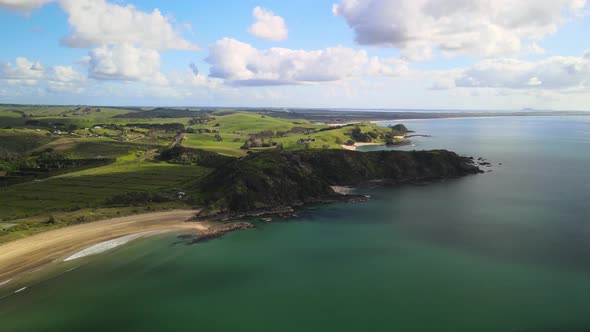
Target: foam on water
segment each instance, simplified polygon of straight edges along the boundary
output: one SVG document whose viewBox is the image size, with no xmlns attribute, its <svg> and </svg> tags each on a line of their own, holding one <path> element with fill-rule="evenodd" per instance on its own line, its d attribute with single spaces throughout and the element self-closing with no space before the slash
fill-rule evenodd
<svg viewBox="0 0 590 332">
<path fill-rule="evenodd" d="M 106 241 L 100 243 L 87 248 L 72 255 L 65 259 L 64 258 L 64 262 L 70 261 L 85 257 L 102 253 L 123 245 L 129 242 L 142 237 L 153 235 L 161 233 L 160 231 L 148 231 L 129 235 Z"/>
<path fill-rule="evenodd" d="M 29 287 L 23 287 L 19 289 L 15 291 L 14 290 L 14 294 L 20 293 L 21 292 L 27 289 Z"/>
</svg>

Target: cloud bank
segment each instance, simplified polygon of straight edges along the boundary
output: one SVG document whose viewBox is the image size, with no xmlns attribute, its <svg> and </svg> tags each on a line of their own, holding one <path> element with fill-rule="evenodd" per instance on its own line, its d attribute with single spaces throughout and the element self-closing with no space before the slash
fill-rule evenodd
<svg viewBox="0 0 590 332">
<path fill-rule="evenodd" d="M 447 55 L 494 56 L 512 56 L 525 52 L 538 52 L 539 48 L 536 42 L 548 35 L 552 34 L 571 17 L 577 15 L 586 5 L 586 0 L 445 0 L 343 0 L 333 6 L 333 14 L 343 17 L 354 32 L 356 41 L 362 45 L 367 45 L 399 48 L 405 58 L 418 60 L 431 57 L 435 50 Z"/>
<path fill-rule="evenodd" d="M 63 39 L 63 43 L 69 47 L 86 48 L 115 44 L 131 44 L 147 48 L 159 50 L 198 50 L 197 46 L 181 37 L 171 24 L 170 18 L 164 17 L 158 9 L 154 9 L 151 13 L 143 12 L 131 5 L 123 6 L 110 3 L 104 0 L 59 0 L 62 9 L 68 14 L 68 21 L 72 29 L 71 34 Z"/>
<path fill-rule="evenodd" d="M 582 57 L 571 57 L 557 56 L 534 62 L 512 59 L 496 59 L 484 60 L 465 70 L 455 81 L 456 87 L 488 87 L 518 89 L 548 89 L 552 90 L 576 88 L 590 88 L 590 56 L 586 55 Z"/>
<path fill-rule="evenodd" d="M 265 50 L 258 49 L 250 45 L 231 38 L 224 38 L 210 46 L 207 60 L 210 65 L 210 76 L 223 79 L 239 85 L 273 85 L 317 83 L 337 81 L 355 77 L 388 75 L 392 76 L 400 74 L 405 68 L 405 63 L 397 59 L 384 59 L 368 56 L 367 52 L 344 47 L 335 47 L 311 51 L 282 48 L 273 48 Z"/>
</svg>

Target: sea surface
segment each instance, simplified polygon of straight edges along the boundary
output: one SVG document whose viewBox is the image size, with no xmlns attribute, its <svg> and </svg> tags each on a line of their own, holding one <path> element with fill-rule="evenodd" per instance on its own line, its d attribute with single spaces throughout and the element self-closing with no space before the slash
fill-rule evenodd
<svg viewBox="0 0 590 332">
<path fill-rule="evenodd" d="M 578 332 L 590 331 L 590 117 L 507 118 L 422 120 L 403 122 L 418 133 L 433 136 L 413 138 L 414 145 L 402 149 L 450 149 L 466 156 L 483 157 L 492 162 L 491 172 L 419 186 L 362 189 L 373 200 L 363 203 L 329 205 L 303 209 L 295 220 L 260 225 L 255 229 L 233 233 L 216 240 L 189 246 L 170 234 L 137 241 L 101 255 L 67 263 L 74 270 L 34 282 L 20 292 L 0 299 L 0 331 L 86 331 L 321 331 Z"/>
</svg>

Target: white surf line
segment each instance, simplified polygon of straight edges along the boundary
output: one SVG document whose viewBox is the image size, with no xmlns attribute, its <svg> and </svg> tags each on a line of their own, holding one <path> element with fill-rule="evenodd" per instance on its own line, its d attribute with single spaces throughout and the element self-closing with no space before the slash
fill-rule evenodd
<svg viewBox="0 0 590 332">
<path fill-rule="evenodd" d="M 26 286 L 24 287 L 23 287 L 15 291 L 14 290 L 14 294 L 20 293 L 21 292 L 27 289 L 28 287 Z"/>
<path fill-rule="evenodd" d="M 115 248 L 121 246 L 130 242 L 136 239 L 143 237 L 158 234 L 163 232 L 161 231 L 146 231 L 148 232 L 143 232 L 129 235 L 106 241 L 100 243 L 87 248 L 72 255 L 65 259 L 64 258 L 64 262 L 70 261 L 81 258 L 106 252 Z"/>
<path fill-rule="evenodd" d="M 14 279 L 10 279 L 5 281 L 0 282 L 0 286 L 6 285 L 7 284 L 13 280 Z"/>
</svg>

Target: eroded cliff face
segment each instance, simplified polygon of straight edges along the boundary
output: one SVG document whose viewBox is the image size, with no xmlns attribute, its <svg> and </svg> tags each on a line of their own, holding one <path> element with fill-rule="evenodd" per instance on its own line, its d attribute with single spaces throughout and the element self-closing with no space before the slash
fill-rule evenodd
<svg viewBox="0 0 590 332">
<path fill-rule="evenodd" d="M 330 186 L 336 185 L 358 185 L 374 180 L 384 180 L 391 183 L 400 183 L 419 180 L 431 180 L 480 173 L 480 169 L 474 165 L 472 159 L 462 157 L 453 152 L 444 150 L 424 151 L 389 151 L 359 152 L 340 150 L 323 150 L 319 151 L 271 151 L 252 154 L 248 156 L 228 163 L 218 168 L 194 189 L 200 191 L 206 205 L 200 216 L 209 217 L 222 214 L 227 215 L 244 215 L 281 207 L 297 206 L 306 203 L 339 200 Z"/>
</svg>

